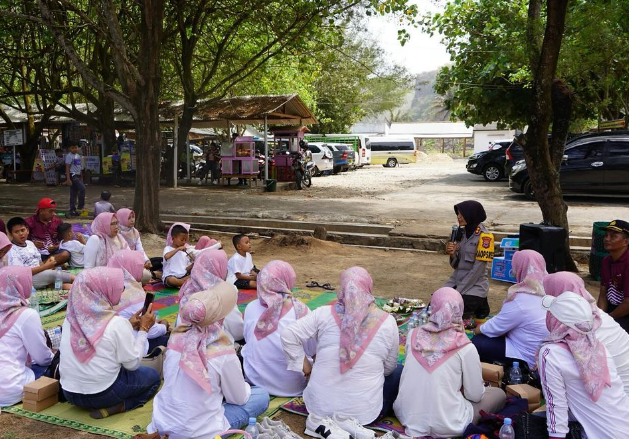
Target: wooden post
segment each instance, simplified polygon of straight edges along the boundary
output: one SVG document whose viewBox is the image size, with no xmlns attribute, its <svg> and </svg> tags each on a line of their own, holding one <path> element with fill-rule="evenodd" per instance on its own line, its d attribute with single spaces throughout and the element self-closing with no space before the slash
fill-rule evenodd
<svg viewBox="0 0 629 439">
<path fill-rule="evenodd" d="M 467 138 L 464 137 L 463 140 L 463 155 L 464 159 L 466 155 L 466 148 L 467 142 Z"/>
<path fill-rule="evenodd" d="M 444 138 L 440 138 L 441 153 L 444 153 Z"/>
</svg>

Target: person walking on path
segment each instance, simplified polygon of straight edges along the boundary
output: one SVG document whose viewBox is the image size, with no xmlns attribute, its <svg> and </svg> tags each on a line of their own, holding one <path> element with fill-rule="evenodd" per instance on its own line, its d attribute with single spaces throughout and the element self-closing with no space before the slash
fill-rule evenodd
<svg viewBox="0 0 629 439">
<path fill-rule="evenodd" d="M 65 160 L 66 168 L 66 183 L 70 188 L 70 216 L 80 216 L 79 211 L 84 210 L 85 200 L 85 186 L 82 180 L 82 158 L 78 151 L 78 145 L 73 145 L 69 147 L 70 151 L 67 155 Z M 76 207 L 77 195 L 78 196 L 78 212 Z"/>
</svg>

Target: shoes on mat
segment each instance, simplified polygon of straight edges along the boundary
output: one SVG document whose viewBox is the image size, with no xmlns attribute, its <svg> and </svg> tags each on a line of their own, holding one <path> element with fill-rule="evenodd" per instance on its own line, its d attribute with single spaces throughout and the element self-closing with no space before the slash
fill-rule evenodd
<svg viewBox="0 0 629 439">
<path fill-rule="evenodd" d="M 258 424 L 261 433 L 263 433 L 271 435 L 275 435 L 281 439 L 303 439 L 291 430 L 284 422 L 279 420 L 275 421 L 267 417 L 265 417 L 262 422 Z"/>
<path fill-rule="evenodd" d="M 474 317 L 471 317 L 467 319 L 463 319 L 463 321 L 464 329 L 469 330 L 475 329 L 477 325 L 476 321 Z"/>
<path fill-rule="evenodd" d="M 411 437 L 409 436 L 403 435 L 395 431 L 388 431 L 387 433 L 378 438 L 379 439 L 411 439 Z"/>
<path fill-rule="evenodd" d="M 335 423 L 333 419 L 329 417 L 320 418 L 313 415 L 310 413 L 306 421 L 306 428 L 304 433 L 309 436 L 321 439 L 350 439 L 350 434 Z"/>
<path fill-rule="evenodd" d="M 334 414 L 332 420 L 341 428 L 351 435 L 355 439 L 371 439 L 375 438 L 375 432 L 362 426 L 358 420 L 354 418 L 350 417 L 344 417 L 338 414 Z"/>
</svg>

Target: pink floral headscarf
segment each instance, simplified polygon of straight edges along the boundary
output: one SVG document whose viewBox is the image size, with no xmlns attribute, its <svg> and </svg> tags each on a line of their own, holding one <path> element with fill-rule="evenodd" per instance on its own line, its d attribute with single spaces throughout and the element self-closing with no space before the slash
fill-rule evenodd
<svg viewBox="0 0 629 439">
<path fill-rule="evenodd" d="M 120 301 L 124 288 L 124 275 L 123 270 L 115 268 L 98 267 L 80 272 L 73 283 L 69 294 L 66 318 L 70 325 L 71 335 L 70 343 L 73 351 L 79 361 L 83 363 L 89 362 L 96 353 L 96 347 L 110 321 L 116 314 L 114 308 Z"/>
<path fill-rule="evenodd" d="M 180 222 L 176 222 L 171 225 L 167 234 L 166 241 L 166 245 L 171 247 L 173 243 L 172 238 L 172 231 L 175 226 L 181 226 L 183 227 L 189 232 L 191 226 L 188 224 Z"/>
<path fill-rule="evenodd" d="M 182 370 L 209 394 L 211 394 L 211 384 L 207 360 L 222 355 L 235 354 L 231 340 L 223 329 L 223 319 L 236 306 L 238 293 L 236 287 L 224 281 L 210 290 L 202 291 L 191 295 L 189 300 L 181 309 L 182 319 L 190 323 L 178 327 L 171 336 L 168 343 L 168 349 L 181 353 L 179 365 Z"/>
<path fill-rule="evenodd" d="M 113 218 L 117 218 L 115 214 L 109 212 L 105 212 L 98 215 L 94 220 L 91 228 L 93 233 L 99 237 L 103 248 L 103 250 L 100 254 L 98 266 L 106 266 L 110 258 L 119 250 L 127 249 L 128 245 L 125 239 L 118 236 L 112 238 L 110 235 L 111 231 L 111 223 Z"/>
<path fill-rule="evenodd" d="M 432 313 L 427 324 L 416 329 L 412 332 L 411 347 L 413 356 L 427 371 L 431 373 L 462 348 L 471 342 L 464 331 L 462 318 L 464 306 L 461 294 L 452 288 L 446 287 L 439 289 L 433 293 L 430 303 Z"/>
<path fill-rule="evenodd" d="M 601 326 L 601 319 L 598 313 L 598 309 L 593 302 L 589 300 L 592 296 L 585 289 L 583 282 L 575 273 L 559 272 L 554 274 L 547 275 L 544 279 L 544 287 L 547 294 L 556 298 L 568 290 L 583 297 L 592 307 L 593 319 L 589 327 L 578 331 L 564 324 L 548 311 L 546 319 L 546 325 L 550 333 L 548 337 L 544 340 L 543 344 L 558 343 L 569 350 L 572 354 L 579 370 L 579 374 L 592 401 L 596 402 L 606 386 L 610 386 L 611 382 L 605 347 L 595 336 L 595 331 Z"/>
<path fill-rule="evenodd" d="M 10 267 L 0 268 L 0 337 L 1 339 L 14 324 L 22 312 L 27 309 L 33 285 L 32 280 L 32 275 L 30 267 L 14 266 L 8 266 Z"/>
<path fill-rule="evenodd" d="M 373 294 L 373 281 L 369 274 L 364 268 L 355 266 L 346 270 L 341 274 L 340 289 L 337 302 L 332 308 L 332 314 L 340 329 L 341 336 L 339 353 L 340 357 L 340 369 L 342 374 L 351 369 L 361 357 L 375 335 L 388 316 L 388 314 L 377 307 Z"/>
<path fill-rule="evenodd" d="M 279 321 L 289 312 L 291 308 L 294 308 L 297 320 L 308 314 L 309 310 L 302 302 L 292 296 L 292 290 L 296 281 L 296 275 L 291 265 L 286 262 L 278 260 L 275 260 L 268 263 L 260 272 L 257 279 L 257 294 L 260 304 L 267 309 L 262 313 L 256 325 L 254 332 L 255 336 L 259 340 L 263 339 L 277 330 L 279 326 Z"/>
<path fill-rule="evenodd" d="M 0 251 L 5 249 L 8 251 L 7 252 L 11 249 L 12 245 L 12 243 L 4 232 L 0 232 Z M 1 268 L 8 265 L 8 253 L 2 257 L 0 257 L 0 268 Z"/>
<path fill-rule="evenodd" d="M 133 210 L 126 208 L 121 208 L 116 212 L 116 216 L 119 221 L 119 233 L 127 243 L 131 250 L 136 250 L 136 245 L 137 241 L 140 236 L 139 231 L 134 227 L 129 227 L 129 217 L 134 213 Z"/>
<path fill-rule="evenodd" d="M 131 306 L 141 303 L 145 300 L 146 294 L 142 286 L 141 282 L 144 266 L 144 255 L 142 252 L 126 249 L 118 252 L 112 256 L 107 266 L 111 268 L 119 268 L 123 270 L 124 274 L 124 291 L 121 297 L 120 302 L 115 308 L 118 313 Z"/>
<path fill-rule="evenodd" d="M 209 290 L 221 282 L 226 280 L 228 272 L 228 259 L 226 253 L 222 250 L 211 249 L 203 252 L 196 258 L 190 277 L 182 286 L 179 292 L 180 308 L 185 304 L 191 295 L 200 291 Z"/>
<path fill-rule="evenodd" d="M 540 296 L 544 296 L 543 279 L 547 275 L 546 266 L 546 262 L 541 254 L 533 250 L 521 250 L 516 252 L 513 257 L 512 266 L 516 276 L 517 283 L 509 288 L 506 296 L 505 303 L 514 300 L 518 293 L 523 293 Z"/>
</svg>

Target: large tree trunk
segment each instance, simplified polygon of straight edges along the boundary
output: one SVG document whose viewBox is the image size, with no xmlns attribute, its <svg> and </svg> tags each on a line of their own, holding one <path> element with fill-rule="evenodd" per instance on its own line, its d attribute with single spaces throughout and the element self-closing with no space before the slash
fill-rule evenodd
<svg viewBox="0 0 629 439">
<path fill-rule="evenodd" d="M 185 163 L 184 169 L 186 169 L 184 173 L 187 177 L 187 144 L 189 132 L 192 126 L 193 118 L 197 99 L 196 94 L 184 92 L 184 107 L 182 115 L 179 121 L 178 135 L 177 154 L 176 158 L 179 166 L 180 160 L 178 159 L 183 158 L 183 163 Z M 193 171 L 191 166 L 191 175 Z"/>
<path fill-rule="evenodd" d="M 560 185 L 559 172 L 568 130 L 571 111 L 572 95 L 568 87 L 554 79 L 564 31 L 568 0 L 547 0 L 547 22 L 538 64 L 534 67 L 533 110 L 529 121 L 524 152 L 532 187 L 546 223 L 564 228 L 569 233 L 567 206 L 564 201 Z M 576 267 L 570 255 L 569 239 L 567 238 L 566 269 L 576 272 Z M 548 139 L 549 128 L 554 115 L 555 116 L 553 128 L 553 140 L 549 146 Z M 535 44 L 535 40 L 528 43 Z"/>
<path fill-rule="evenodd" d="M 101 95 L 99 107 L 100 110 L 99 114 L 100 126 L 99 128 L 102 134 L 103 147 L 105 155 L 111 154 L 113 148 L 117 147 L 117 139 L 115 133 L 114 102 L 110 99 Z"/>
</svg>

